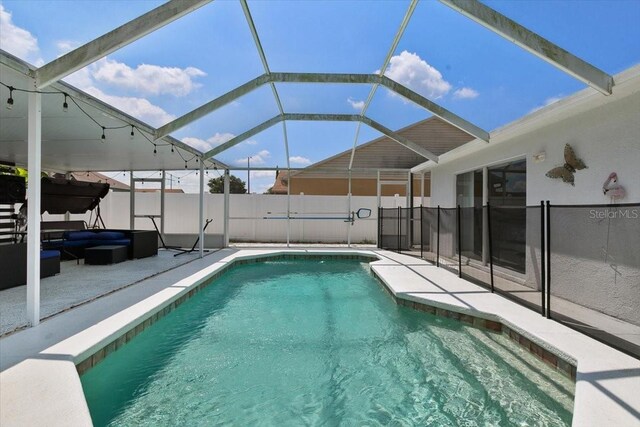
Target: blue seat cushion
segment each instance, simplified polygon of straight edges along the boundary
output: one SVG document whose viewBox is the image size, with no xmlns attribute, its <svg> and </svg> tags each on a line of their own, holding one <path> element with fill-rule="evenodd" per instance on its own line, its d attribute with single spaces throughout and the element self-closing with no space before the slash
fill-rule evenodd
<svg viewBox="0 0 640 427">
<path fill-rule="evenodd" d="M 40 259 L 59 258 L 60 256 L 60 252 L 56 250 L 44 250 L 40 252 Z"/>
<path fill-rule="evenodd" d="M 125 234 L 121 232 L 109 231 L 102 231 L 95 233 L 95 234 L 92 238 L 92 240 L 116 240 L 125 239 Z"/>
<path fill-rule="evenodd" d="M 72 241 L 81 240 L 87 240 L 95 238 L 96 233 L 95 233 L 91 231 L 66 231 L 63 235 L 64 239 Z"/>
<path fill-rule="evenodd" d="M 63 242 L 63 247 L 84 247 L 88 246 L 91 242 L 91 240 L 68 240 Z"/>
</svg>

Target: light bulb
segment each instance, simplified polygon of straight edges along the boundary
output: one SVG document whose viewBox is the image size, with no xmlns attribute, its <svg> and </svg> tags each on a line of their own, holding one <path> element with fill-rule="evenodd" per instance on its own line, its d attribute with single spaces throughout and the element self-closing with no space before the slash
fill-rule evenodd
<svg viewBox="0 0 640 427">
<path fill-rule="evenodd" d="M 9 87 L 10 93 L 9 97 L 7 100 L 6 107 L 9 111 L 10 110 L 13 108 L 14 102 L 12 95 L 14 89 L 13 87 Z"/>
</svg>

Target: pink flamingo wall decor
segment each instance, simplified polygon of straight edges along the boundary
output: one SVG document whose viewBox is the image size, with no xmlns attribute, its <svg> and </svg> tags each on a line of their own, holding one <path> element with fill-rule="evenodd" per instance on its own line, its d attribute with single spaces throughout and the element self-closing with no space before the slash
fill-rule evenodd
<svg viewBox="0 0 640 427">
<path fill-rule="evenodd" d="M 617 183 L 618 181 L 617 172 L 612 172 L 608 177 L 602 187 L 604 195 L 609 196 L 612 201 L 624 198 L 626 193 L 625 192 L 624 187 Z"/>
</svg>

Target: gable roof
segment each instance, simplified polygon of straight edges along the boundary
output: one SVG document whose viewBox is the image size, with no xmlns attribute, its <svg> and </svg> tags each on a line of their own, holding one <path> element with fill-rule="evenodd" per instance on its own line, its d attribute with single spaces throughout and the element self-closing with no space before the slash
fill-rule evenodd
<svg viewBox="0 0 640 427">
<path fill-rule="evenodd" d="M 383 136 L 356 147 L 351 177 L 370 178 L 376 177 L 375 169 L 409 169 L 426 161 L 423 157 L 386 136 Z M 476 138 L 435 116 L 417 122 L 395 132 L 437 155 L 445 153 Z M 315 178 L 340 175 L 346 177 L 351 157 L 351 148 L 341 153 L 318 162 L 300 171 L 292 171 L 292 177 L 301 178 Z"/>
</svg>

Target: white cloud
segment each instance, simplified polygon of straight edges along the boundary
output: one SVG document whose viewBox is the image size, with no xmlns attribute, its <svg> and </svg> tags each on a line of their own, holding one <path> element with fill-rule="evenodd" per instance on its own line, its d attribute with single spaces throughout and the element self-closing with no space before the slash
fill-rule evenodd
<svg viewBox="0 0 640 427">
<path fill-rule="evenodd" d="M 479 93 L 475 90 L 471 88 L 467 87 L 463 87 L 454 91 L 453 96 L 454 99 L 473 99 L 479 96 Z"/>
<path fill-rule="evenodd" d="M 257 145 L 258 143 L 258 141 L 256 140 L 248 140 L 244 141 L 244 144 L 249 145 Z"/>
<path fill-rule="evenodd" d="M 39 51 L 38 40 L 28 31 L 15 25 L 12 20 L 12 14 L 8 11 L 0 3 L 0 48 L 22 59 L 32 62 L 36 65 L 42 65 L 43 61 L 39 56 Z"/>
<path fill-rule="evenodd" d="M 70 40 L 60 40 L 55 43 L 56 47 L 59 52 L 59 56 L 61 56 L 69 52 L 70 51 L 75 49 L 80 46 L 80 43 L 76 41 Z"/>
<path fill-rule="evenodd" d="M 207 140 L 210 144 L 214 146 L 219 145 L 230 140 L 236 136 L 235 134 L 229 133 L 228 132 L 224 133 L 220 133 L 216 132 L 213 136 L 207 139 Z"/>
<path fill-rule="evenodd" d="M 71 74 L 63 79 L 66 82 L 80 89 L 85 90 L 89 88 L 94 86 L 94 81 L 92 78 L 89 68 L 85 67 Z"/>
<path fill-rule="evenodd" d="M 542 105 L 537 106 L 529 111 L 529 113 L 532 113 L 541 109 L 547 106 L 555 103 L 559 101 L 564 98 L 564 95 L 560 94 L 559 95 L 550 97 L 546 99 Z"/>
<path fill-rule="evenodd" d="M 153 126 L 160 126 L 176 118 L 175 117 L 159 107 L 151 103 L 147 100 L 143 98 L 116 96 L 106 94 L 96 87 L 83 88 L 89 94 L 96 97 L 109 104 Z"/>
<path fill-rule="evenodd" d="M 429 98 L 436 99 L 440 98 L 447 94 L 451 88 L 451 84 L 445 80 L 440 72 L 418 56 L 417 54 L 404 51 L 398 55 L 393 56 L 387 69 L 384 74 L 391 79 Z M 376 73 L 381 72 L 378 69 Z"/>
<path fill-rule="evenodd" d="M 208 142 L 202 139 L 193 137 L 185 137 L 181 139 L 181 141 L 190 146 L 202 152 L 207 152 L 210 148 L 210 146 Z"/>
<path fill-rule="evenodd" d="M 312 163 L 311 160 L 305 157 L 301 156 L 290 156 L 289 159 L 290 163 L 298 165 L 309 165 Z"/>
<path fill-rule="evenodd" d="M 362 110 L 363 106 L 364 108 L 365 103 L 363 100 L 357 101 L 350 97 L 347 100 L 348 103 L 356 110 Z"/>
<path fill-rule="evenodd" d="M 269 178 L 272 180 L 276 179 L 275 178 L 275 171 L 252 171 L 251 174 L 251 178 Z"/>
<path fill-rule="evenodd" d="M 205 140 L 199 138 L 191 137 L 185 137 L 181 141 L 200 151 L 205 152 L 216 146 L 228 141 L 237 135 L 230 133 L 215 133 L 213 136 Z"/>
<path fill-rule="evenodd" d="M 250 165 L 255 166 L 264 165 L 269 158 L 271 157 L 271 153 L 267 150 L 262 150 L 257 153 L 250 156 L 251 157 L 250 161 Z M 235 160 L 235 164 L 246 165 L 247 163 L 247 157 L 242 158 Z"/>
<path fill-rule="evenodd" d="M 157 65 L 145 64 L 138 65 L 135 69 L 124 63 L 105 58 L 96 63 L 92 68 L 91 75 L 98 81 L 123 88 L 132 89 L 140 93 L 153 95 L 170 94 L 176 96 L 184 96 L 201 86 L 193 80 L 198 77 L 202 77 L 207 74 L 196 67 L 188 67 L 183 69 L 176 67 L 163 67 Z"/>
</svg>

